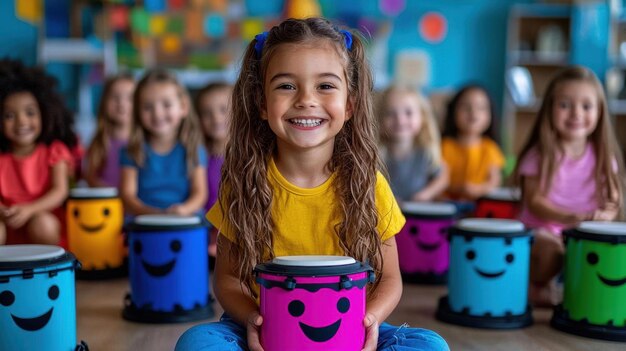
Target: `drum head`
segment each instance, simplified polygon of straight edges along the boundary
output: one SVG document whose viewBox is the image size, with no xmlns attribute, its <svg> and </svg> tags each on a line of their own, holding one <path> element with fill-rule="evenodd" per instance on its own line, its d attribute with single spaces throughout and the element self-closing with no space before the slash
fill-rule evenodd
<svg viewBox="0 0 626 351">
<path fill-rule="evenodd" d="M 29 261 L 48 260 L 56 258 L 64 254 L 65 250 L 61 247 L 49 245 L 5 245 L 0 247 L 0 262 L 20 262 Z"/>
<path fill-rule="evenodd" d="M 519 201 L 521 197 L 521 193 L 519 188 L 496 188 L 484 197 L 487 199 L 502 201 Z"/>
<path fill-rule="evenodd" d="M 453 204 L 445 203 L 421 202 L 406 202 L 401 205 L 402 212 L 407 215 L 413 215 L 429 217 L 453 217 L 456 213 L 456 208 Z"/>
<path fill-rule="evenodd" d="M 470 218 L 459 220 L 450 230 L 451 235 L 457 234 L 469 236 L 502 237 L 526 236 L 531 234 L 526 229 L 523 223 L 517 220 L 505 219 L 472 218 Z"/>
<path fill-rule="evenodd" d="M 197 225 L 201 223 L 201 218 L 197 216 L 189 216 L 167 215 L 142 215 L 135 217 L 134 222 L 137 225 L 154 226 L 162 227 L 167 226 L 184 226 Z"/>
<path fill-rule="evenodd" d="M 69 197 L 75 199 L 86 199 L 109 198 L 114 198 L 118 196 L 118 192 L 117 188 L 111 187 L 105 187 L 101 188 L 75 188 L 70 190 Z"/>
<path fill-rule="evenodd" d="M 609 242 L 614 243 L 626 243 L 626 222 L 608 222 L 589 221 L 580 223 L 577 228 L 564 231 L 564 234 L 569 237 L 592 240 L 593 241 Z"/>
<path fill-rule="evenodd" d="M 282 256 L 274 258 L 272 261 L 273 264 L 288 266 L 308 267 L 312 267 L 335 266 L 353 264 L 357 262 L 354 258 L 345 256 L 324 256 L 307 255 L 303 256 Z"/>
</svg>

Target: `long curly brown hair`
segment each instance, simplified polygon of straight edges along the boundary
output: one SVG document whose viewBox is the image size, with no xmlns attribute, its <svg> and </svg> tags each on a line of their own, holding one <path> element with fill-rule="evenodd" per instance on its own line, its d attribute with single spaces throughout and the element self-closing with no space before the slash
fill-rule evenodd
<svg viewBox="0 0 626 351">
<path fill-rule="evenodd" d="M 560 147 L 559 136 L 553 122 L 552 114 L 556 90 L 563 84 L 570 82 L 584 82 L 590 84 L 596 91 L 598 102 L 598 114 L 599 118 L 595 129 L 587 138 L 592 143 L 596 159 L 596 165 L 594 179 L 597 185 L 597 195 L 600 206 L 610 201 L 619 203 L 620 217 L 623 217 L 624 204 L 623 193 L 623 184 L 624 168 L 623 157 L 615 136 L 609 113 L 607 102 L 602 86 L 595 74 L 585 67 L 579 66 L 572 66 L 557 73 L 548 86 L 536 120 L 529 137 L 518 158 L 520 162 L 534 147 L 540 156 L 539 172 L 540 188 L 542 192 L 549 192 L 559 159 L 563 151 Z M 513 173 L 513 179 L 516 185 L 521 185 L 519 162 Z M 617 173 L 614 167 L 617 163 Z"/>
<path fill-rule="evenodd" d="M 264 76 L 272 56 L 280 45 L 287 43 L 307 44 L 325 41 L 332 43 L 343 62 L 348 83 L 348 96 L 353 101 L 354 113 L 336 137 L 334 150 L 328 168 L 337 174 L 332 184 L 339 200 L 337 208 L 342 217 L 342 222 L 334 229 L 344 253 L 361 261 L 368 261 L 378 274 L 382 271 L 381 239 L 377 229 L 378 213 L 375 202 L 375 189 L 377 173 L 381 166 L 377 150 L 377 128 L 374 116 L 371 96 L 373 84 L 369 67 L 365 57 L 365 48 L 362 40 L 354 32 L 352 46 L 349 51 L 344 44 L 344 35 L 327 20 L 319 18 L 289 19 L 271 29 L 262 49 L 261 56 L 257 57 L 254 39 L 248 46 L 242 61 L 242 67 L 232 95 L 232 118 L 230 128 L 231 141 L 227 144 L 222 172 L 222 186 L 220 190 L 220 205 L 225 216 L 226 223 L 236 239 L 230 253 L 234 260 L 240 264 L 238 274 L 241 282 L 249 291 L 254 292 L 253 268 L 268 257 L 273 258 L 273 236 L 274 222 L 270 215 L 273 192 L 267 180 L 268 161 L 275 151 L 276 137 L 265 120 L 261 119 L 261 110 L 265 100 L 263 93 Z"/>
</svg>

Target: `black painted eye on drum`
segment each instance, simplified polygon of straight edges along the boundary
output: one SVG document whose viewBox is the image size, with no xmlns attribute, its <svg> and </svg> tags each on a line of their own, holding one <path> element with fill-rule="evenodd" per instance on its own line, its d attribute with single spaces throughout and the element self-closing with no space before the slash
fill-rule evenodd
<svg viewBox="0 0 626 351">
<path fill-rule="evenodd" d="M 439 231 L 440 234 L 444 236 L 446 236 L 448 233 L 448 228 L 440 228 Z"/>
<path fill-rule="evenodd" d="M 135 241 L 133 247 L 135 253 L 137 254 L 141 254 L 142 250 L 142 245 L 140 241 Z"/>
<path fill-rule="evenodd" d="M 15 295 L 10 291 L 7 290 L 0 293 L 0 304 L 6 307 L 10 306 L 14 303 L 15 299 Z"/>
<path fill-rule="evenodd" d="M 108 208 L 104 208 L 103 210 L 103 214 L 106 218 L 107 217 L 110 215 L 110 209 Z"/>
<path fill-rule="evenodd" d="M 170 244 L 170 249 L 175 253 L 180 252 L 181 248 L 182 250 L 182 245 L 180 241 L 178 240 L 172 240 Z"/>
<path fill-rule="evenodd" d="M 55 300 L 59 297 L 60 291 L 57 285 L 53 285 L 49 288 L 48 292 L 48 296 L 51 300 Z"/>
<path fill-rule="evenodd" d="M 348 298 L 344 297 L 343 297 L 339 299 L 337 303 L 337 309 L 340 313 L 344 314 L 349 311 L 350 306 L 350 302 Z"/>
<path fill-rule="evenodd" d="M 510 253 L 506 255 L 505 259 L 507 263 L 512 263 L 514 260 L 514 255 L 511 253 Z"/>
<path fill-rule="evenodd" d="M 587 254 L 586 258 L 588 263 L 592 265 L 594 265 L 598 263 L 599 259 L 598 255 L 594 252 L 591 252 Z"/>
<path fill-rule="evenodd" d="M 298 317 L 302 315 L 304 313 L 305 307 L 304 303 L 302 301 L 298 300 L 294 300 L 289 303 L 288 308 L 289 313 L 294 317 Z"/>
<path fill-rule="evenodd" d="M 76 208 L 73 210 L 73 214 L 75 218 L 78 218 L 80 215 L 79 210 L 80 209 Z"/>
<path fill-rule="evenodd" d="M 476 256 L 476 254 L 474 250 L 468 250 L 466 253 L 466 258 L 471 261 L 472 260 L 474 260 Z"/>
<path fill-rule="evenodd" d="M 419 227 L 415 226 L 411 226 L 409 230 L 410 234 L 414 235 L 414 236 L 419 234 Z"/>
</svg>

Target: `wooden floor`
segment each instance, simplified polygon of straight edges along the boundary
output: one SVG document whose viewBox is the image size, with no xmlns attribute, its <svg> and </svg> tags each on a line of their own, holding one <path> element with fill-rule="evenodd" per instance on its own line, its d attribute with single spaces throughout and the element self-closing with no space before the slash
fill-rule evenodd
<svg viewBox="0 0 626 351">
<path fill-rule="evenodd" d="M 405 285 L 402 301 L 388 321 L 393 324 L 407 322 L 412 326 L 435 330 L 446 339 L 452 350 L 495 350 L 518 351 L 526 350 L 539 351 L 595 351 L 626 350 L 626 344 L 588 339 L 559 332 L 551 328 L 548 323 L 552 311 L 546 309 L 534 311 L 535 324 L 528 328 L 512 331 L 489 331 L 455 326 L 442 323 L 434 319 L 436 302 L 441 295 L 445 294 L 445 287 L 436 287 Z M 128 281 L 123 279 L 109 281 L 93 282 L 77 281 L 77 303 L 78 337 L 88 343 L 91 351 L 135 351 L 140 350 L 161 351 L 171 351 L 180 335 L 195 323 L 154 325 L 129 322 L 122 319 L 121 314 L 123 297 L 128 290 Z M 223 310 L 215 303 L 216 316 L 220 315 Z"/>
</svg>

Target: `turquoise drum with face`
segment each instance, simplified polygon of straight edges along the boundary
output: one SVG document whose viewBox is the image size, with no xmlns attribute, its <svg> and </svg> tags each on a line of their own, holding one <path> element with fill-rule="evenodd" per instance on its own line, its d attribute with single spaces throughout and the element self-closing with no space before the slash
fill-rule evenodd
<svg viewBox="0 0 626 351">
<path fill-rule="evenodd" d="M 527 299 L 529 273 L 530 251 L 532 240 L 531 232 L 527 230 L 521 222 L 507 219 L 473 219 L 462 219 L 450 229 L 450 266 L 448 280 L 449 296 L 441 298 L 437 318 L 450 323 L 480 328 L 506 329 L 523 327 L 533 323 Z"/>
<path fill-rule="evenodd" d="M 0 350 L 12 351 L 24 350 L 71 351 L 77 349 L 76 328 L 75 281 L 74 277 L 78 264 L 74 256 L 58 246 L 40 245 L 10 245 L 0 247 Z"/>
</svg>

